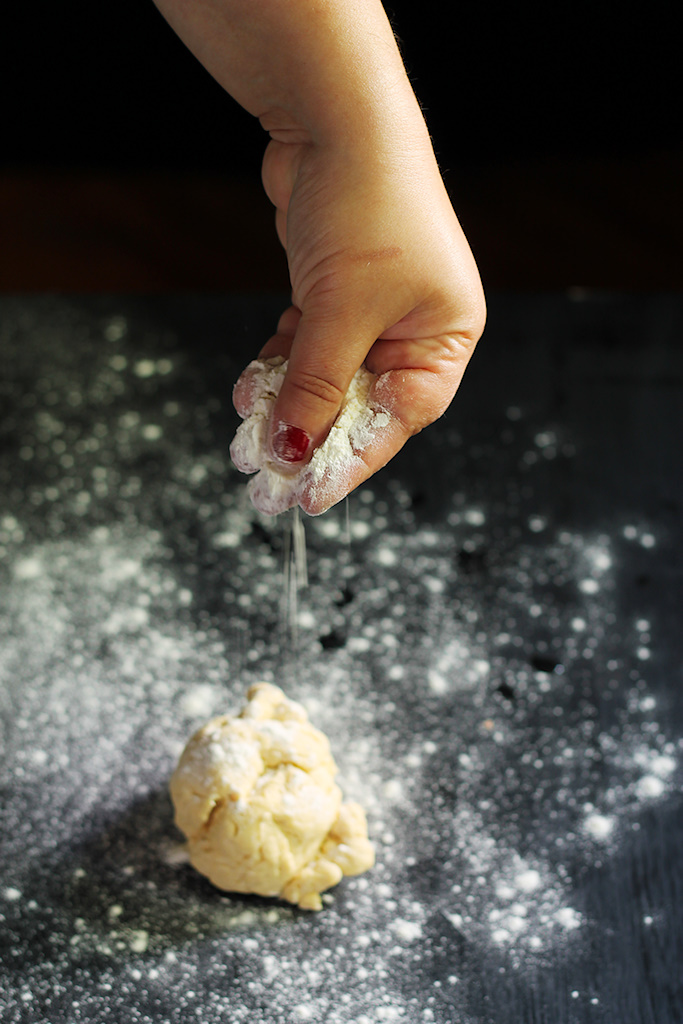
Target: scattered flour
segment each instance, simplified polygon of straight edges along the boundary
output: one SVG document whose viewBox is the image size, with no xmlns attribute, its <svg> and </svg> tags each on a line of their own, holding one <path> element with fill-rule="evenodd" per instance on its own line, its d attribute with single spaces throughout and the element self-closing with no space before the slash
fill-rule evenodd
<svg viewBox="0 0 683 1024">
<path fill-rule="evenodd" d="M 658 615 L 645 596 L 626 623 L 619 620 L 615 591 L 625 546 L 646 560 L 655 537 L 646 523 L 594 537 L 557 527 L 534 491 L 534 468 L 525 468 L 526 497 L 510 482 L 503 502 L 487 502 L 492 475 L 484 446 L 444 478 L 444 515 L 420 517 L 404 484 L 366 486 L 351 507 L 349 530 L 342 508 L 309 522 L 308 587 L 299 593 L 297 647 L 280 627 L 285 523 L 265 521 L 242 500 L 242 485 L 209 425 L 222 411 L 204 376 L 175 358 L 162 365 L 169 341 L 150 342 L 119 310 L 86 319 L 60 305 L 39 323 L 44 349 L 37 369 L 3 322 L 17 453 L 0 453 L 6 505 L 0 514 L 0 783 L 4 796 L 0 825 L 0 1015 L 6 1024 L 42 1024 L 68 1012 L 70 1024 L 107 1020 L 116 1006 L 122 1019 L 285 1024 L 301 1019 L 328 1024 L 469 1020 L 468 993 L 482 981 L 482 965 L 522 991 L 558 960 L 567 970 L 586 953 L 587 922 L 594 923 L 589 891 L 579 883 L 631 842 L 639 827 L 679 786 L 681 745 L 649 676 L 660 655 Z M 204 718 L 234 706 L 246 686 L 260 678 L 279 682 L 304 704 L 338 753 L 341 785 L 364 804 L 377 846 L 377 868 L 337 889 L 314 919 L 287 905 L 218 894 L 194 874 L 173 827 L 164 787 L 188 734 Z M 560 433 L 538 424 L 531 447 L 540 460 L 563 458 Z M 654 941 L 664 908 L 643 905 L 634 919 Z M 523 430 L 522 410 L 513 408 L 506 427 Z M 145 425 L 163 424 L 163 437 L 151 440 Z M 524 527 L 534 515 L 544 519 L 543 530 Z"/>
<path fill-rule="evenodd" d="M 608 839 L 613 833 L 615 826 L 615 818 L 591 811 L 586 817 L 584 821 L 584 830 L 590 837 L 596 840 L 601 841 Z"/>
</svg>

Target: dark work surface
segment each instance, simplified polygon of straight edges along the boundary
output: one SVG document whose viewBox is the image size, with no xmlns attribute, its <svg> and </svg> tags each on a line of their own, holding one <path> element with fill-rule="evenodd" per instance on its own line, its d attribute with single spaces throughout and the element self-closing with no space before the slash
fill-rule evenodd
<svg viewBox="0 0 683 1024">
<path fill-rule="evenodd" d="M 268 520 L 249 509 L 243 477 L 230 467 L 227 447 L 237 421 L 229 400 L 232 381 L 274 326 L 279 298 L 4 298 L 0 303 L 0 844 L 0 1010 L 6 1024 L 144 1022 L 375 1024 L 382 1021 L 447 1024 L 676 1024 L 683 1020 L 682 582 L 680 544 L 683 299 L 666 295 L 635 298 L 577 292 L 572 295 L 492 296 L 487 330 L 452 408 L 348 502 L 306 525 L 309 583 L 299 594 L 295 634 L 287 627 L 282 576 L 290 519 Z M 318 915 L 263 900 L 222 895 L 178 860 L 166 782 L 184 741 L 208 716 L 237 708 L 248 684 L 263 677 L 280 683 L 330 736 L 346 793 L 365 802 L 379 862 L 365 877 L 343 881 Z"/>
</svg>

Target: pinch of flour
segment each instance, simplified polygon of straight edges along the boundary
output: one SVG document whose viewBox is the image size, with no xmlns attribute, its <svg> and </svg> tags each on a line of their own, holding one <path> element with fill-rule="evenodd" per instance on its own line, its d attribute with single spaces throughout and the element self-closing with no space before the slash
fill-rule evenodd
<svg viewBox="0 0 683 1024">
<path fill-rule="evenodd" d="M 370 444 L 378 431 L 387 427 L 391 418 L 386 410 L 370 408 L 368 397 L 377 377 L 362 367 L 352 380 L 337 418 L 324 442 L 315 450 L 308 464 L 294 471 L 281 466 L 268 457 L 266 434 L 271 411 L 284 379 L 287 363 L 279 359 L 251 363 L 248 369 L 254 394 L 251 410 L 239 428 L 231 446 L 231 454 L 238 470 L 257 473 L 249 485 L 249 494 L 254 505 L 265 514 L 277 514 L 298 503 L 306 491 L 312 495 L 316 504 L 328 502 L 327 495 L 347 488 L 362 461 L 361 454 Z"/>
</svg>

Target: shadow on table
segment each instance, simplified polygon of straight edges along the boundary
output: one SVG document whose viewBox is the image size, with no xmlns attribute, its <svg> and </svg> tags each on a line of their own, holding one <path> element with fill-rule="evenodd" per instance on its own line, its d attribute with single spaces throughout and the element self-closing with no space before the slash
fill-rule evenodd
<svg viewBox="0 0 683 1024">
<path fill-rule="evenodd" d="M 65 854 L 58 862 L 42 866 L 35 872 L 37 883 L 31 894 L 33 913 L 23 913 L 15 923 L 14 944 L 23 951 L 18 966 L 22 971 L 30 963 L 67 959 L 73 963 L 91 966 L 148 954 L 163 954 L 218 937 L 288 923 L 300 913 L 293 908 L 266 899 L 222 893 L 196 872 L 184 859 L 180 834 L 173 828 L 171 802 L 164 788 L 139 801 L 92 838 Z M 239 954 L 233 968 L 239 972 Z"/>
</svg>

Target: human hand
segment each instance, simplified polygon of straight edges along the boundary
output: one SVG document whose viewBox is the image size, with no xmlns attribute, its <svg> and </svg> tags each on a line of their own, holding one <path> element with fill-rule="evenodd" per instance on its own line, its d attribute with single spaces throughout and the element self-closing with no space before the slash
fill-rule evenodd
<svg viewBox="0 0 683 1024">
<path fill-rule="evenodd" d="M 263 182 L 276 210 L 277 229 L 288 256 L 293 305 L 284 314 L 261 356 L 283 355 L 290 358 L 286 377 L 274 408 L 267 445 L 272 462 L 287 470 L 305 463 L 330 430 L 352 377 L 362 364 L 377 376 L 369 401 L 392 417 L 358 452 L 351 475 L 327 475 L 325 487 L 302 491 L 297 500 L 308 513 L 322 512 L 388 461 L 409 437 L 446 411 L 485 323 L 484 300 L 476 266 L 443 186 L 422 114 L 406 74 L 393 32 L 380 0 L 326 0 L 312 8 L 308 0 L 201 0 L 155 0 L 167 19 L 208 70 L 242 106 L 258 118 L 271 138 L 263 163 Z M 255 396 L 249 370 L 237 383 L 234 395 L 237 412 L 248 416 Z"/>
<path fill-rule="evenodd" d="M 287 374 L 273 409 L 268 439 L 269 458 L 287 474 L 306 462 L 328 434 L 354 373 L 363 365 L 378 377 L 369 395 L 370 406 L 390 413 L 389 423 L 371 436 L 349 473 L 327 475 L 325 486 L 305 487 L 297 500 L 308 514 L 317 514 L 332 506 L 387 462 L 411 436 L 443 414 L 453 398 L 484 325 L 485 303 L 476 265 L 446 193 L 426 131 L 412 130 L 407 136 L 364 139 L 360 146 L 325 146 L 272 139 L 266 151 L 263 167 L 264 188 L 276 208 L 276 226 L 289 261 L 293 305 L 282 314 L 276 333 L 259 353 L 261 358 L 281 355 L 289 360 Z M 254 395 L 252 371 L 244 372 L 233 392 L 236 409 L 244 417 L 250 414 Z M 273 502 L 266 497 L 261 510 L 273 512 Z"/>
</svg>

